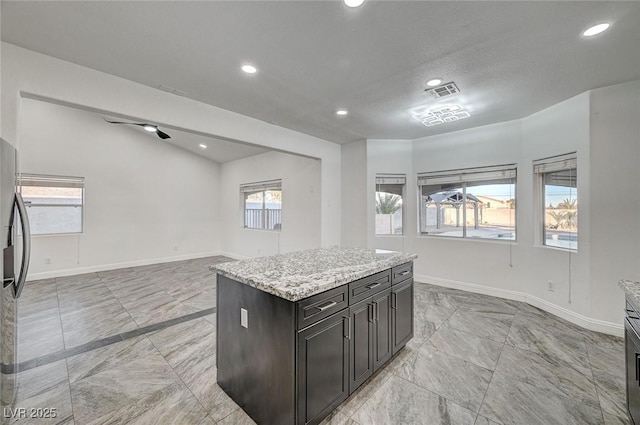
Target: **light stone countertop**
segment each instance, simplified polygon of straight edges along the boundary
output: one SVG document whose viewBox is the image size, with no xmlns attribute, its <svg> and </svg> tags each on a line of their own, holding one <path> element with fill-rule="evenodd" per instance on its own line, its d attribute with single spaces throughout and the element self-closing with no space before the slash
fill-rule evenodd
<svg viewBox="0 0 640 425">
<path fill-rule="evenodd" d="M 620 280 L 618 284 L 624 291 L 627 298 L 636 306 L 640 307 L 640 282 L 627 280 Z"/>
<path fill-rule="evenodd" d="M 210 266 L 211 271 L 277 296 L 292 301 L 297 301 L 356 280 L 416 259 L 418 255 L 394 251 L 372 250 L 350 247 L 335 246 L 335 247 L 315 249 L 217 264 Z"/>
</svg>

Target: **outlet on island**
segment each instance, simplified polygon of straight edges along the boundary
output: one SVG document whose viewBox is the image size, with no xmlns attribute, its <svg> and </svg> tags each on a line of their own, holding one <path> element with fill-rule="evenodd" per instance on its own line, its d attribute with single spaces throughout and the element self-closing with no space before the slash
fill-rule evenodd
<svg viewBox="0 0 640 425">
<path fill-rule="evenodd" d="M 548 291 L 553 292 L 554 292 L 555 288 L 554 282 L 550 280 L 548 282 Z"/>
<path fill-rule="evenodd" d="M 52 258 L 50 257 L 45 257 L 44 260 L 44 264 L 52 264 Z"/>
</svg>

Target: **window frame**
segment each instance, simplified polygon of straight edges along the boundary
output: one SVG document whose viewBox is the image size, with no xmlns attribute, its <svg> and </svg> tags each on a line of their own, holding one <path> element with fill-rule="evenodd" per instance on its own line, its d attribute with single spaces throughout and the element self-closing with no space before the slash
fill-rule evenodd
<svg viewBox="0 0 640 425">
<path fill-rule="evenodd" d="M 518 203 L 517 198 L 518 187 L 517 170 L 517 164 L 507 164 L 430 172 L 417 173 L 418 211 L 418 236 L 470 241 L 480 241 L 504 243 L 518 243 L 517 207 Z M 493 180 L 498 181 L 507 179 L 513 179 L 513 198 L 514 202 L 513 211 L 513 239 L 480 237 L 468 236 L 467 227 L 467 184 L 475 182 L 489 182 Z M 446 236 L 438 234 L 429 233 L 423 230 L 424 215 L 426 211 L 426 205 L 423 205 L 423 186 L 458 184 L 462 193 L 462 236 Z"/>
<path fill-rule="evenodd" d="M 85 177 L 40 174 L 32 173 L 20 173 L 17 177 L 17 184 L 22 194 L 22 188 L 30 186 L 34 187 L 69 188 L 74 188 L 81 189 L 81 200 L 80 204 L 51 203 L 47 204 L 33 203 L 29 201 L 25 201 L 27 212 L 32 208 L 46 207 L 67 208 L 80 208 L 80 231 L 37 233 L 31 225 L 31 236 L 38 237 L 54 236 L 77 235 L 85 234 L 85 216 L 86 196 Z"/>
<path fill-rule="evenodd" d="M 545 179 L 547 175 L 558 172 L 563 171 L 573 170 L 573 180 L 575 183 L 576 215 L 580 209 L 577 203 L 579 189 L 578 186 L 578 175 L 577 152 L 571 152 L 571 153 L 533 160 L 533 173 L 537 183 L 538 193 L 536 210 L 539 214 L 536 226 L 539 230 L 536 232 L 538 239 L 538 245 L 545 248 L 577 253 L 579 250 L 579 238 L 580 232 L 578 219 L 576 222 L 576 238 L 575 247 L 569 247 L 557 245 L 549 245 L 546 238 L 547 230 L 547 222 L 546 218 L 547 204 Z"/>
<path fill-rule="evenodd" d="M 273 180 L 240 184 L 240 188 L 242 217 L 242 223 L 243 229 L 252 230 L 259 230 L 280 232 L 282 229 L 282 214 L 284 202 L 282 200 L 283 191 L 282 188 L 282 182 L 281 178 L 276 180 Z M 260 220 L 262 227 L 251 227 L 247 225 L 247 197 L 258 193 L 262 193 L 262 206 L 260 216 Z M 266 198 L 265 193 L 270 191 L 279 191 L 281 195 L 280 209 L 272 209 L 266 208 Z M 264 227 L 268 224 L 268 210 L 275 211 L 279 211 L 280 217 L 280 223 L 275 223 L 273 228 Z"/>
<path fill-rule="evenodd" d="M 375 180 L 374 191 L 374 237 L 401 237 L 405 235 L 405 226 L 406 210 L 405 206 L 406 192 L 406 174 L 376 174 Z M 400 196 L 402 203 L 401 207 L 402 209 L 401 216 L 402 222 L 401 233 L 397 234 L 392 233 L 382 234 L 377 233 L 375 214 L 377 215 L 376 208 L 377 210 L 377 198 L 378 188 L 382 185 L 401 185 L 402 187 Z M 384 193 L 390 193 L 389 191 Z"/>
</svg>

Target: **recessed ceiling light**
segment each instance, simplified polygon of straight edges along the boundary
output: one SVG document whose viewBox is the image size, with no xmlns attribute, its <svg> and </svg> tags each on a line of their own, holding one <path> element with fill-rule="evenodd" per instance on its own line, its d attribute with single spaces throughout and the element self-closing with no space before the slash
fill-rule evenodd
<svg viewBox="0 0 640 425">
<path fill-rule="evenodd" d="M 434 87 L 439 85 L 442 83 L 442 79 L 432 79 L 426 82 L 427 86 L 432 87 Z"/>
<path fill-rule="evenodd" d="M 207 147 L 207 145 L 205 144 L 201 144 L 203 143 L 199 144 L 199 147 L 202 149 L 206 149 Z"/>
<path fill-rule="evenodd" d="M 344 0 L 344 2 L 346 6 L 354 8 L 359 6 L 363 4 L 364 2 L 364 0 Z"/>
<path fill-rule="evenodd" d="M 248 65 L 243 65 L 241 69 L 242 69 L 242 71 L 248 74 L 254 74 L 257 72 L 257 68 L 251 65 L 247 64 Z"/>
<path fill-rule="evenodd" d="M 149 126 L 148 124 L 143 126 L 144 130 L 148 131 L 149 132 L 157 132 L 158 130 L 156 126 L 150 125 Z"/>
<path fill-rule="evenodd" d="M 340 109 L 336 111 L 336 114 L 340 116 L 344 116 L 348 115 L 348 111 L 343 109 Z"/>
<path fill-rule="evenodd" d="M 601 33 L 605 31 L 609 28 L 610 24 L 606 23 L 602 23 L 597 25 L 596 25 L 589 28 L 585 31 L 583 32 L 583 36 L 589 37 L 594 36 Z"/>
</svg>

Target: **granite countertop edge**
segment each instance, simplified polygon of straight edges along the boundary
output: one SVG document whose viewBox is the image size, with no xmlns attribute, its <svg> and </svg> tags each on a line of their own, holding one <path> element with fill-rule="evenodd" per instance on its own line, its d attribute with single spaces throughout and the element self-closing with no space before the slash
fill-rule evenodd
<svg viewBox="0 0 640 425">
<path fill-rule="evenodd" d="M 371 275 L 403 264 L 418 258 L 417 254 L 396 252 L 399 254 L 391 258 L 378 260 L 372 263 L 347 267 L 341 267 L 331 270 L 305 276 L 297 275 L 276 280 L 271 280 L 259 274 L 255 275 L 247 274 L 243 275 L 219 268 L 223 263 L 210 266 L 210 270 L 223 276 L 287 300 L 295 302 Z M 296 279 L 305 280 L 300 286 L 295 284 Z"/>
<path fill-rule="evenodd" d="M 640 307 L 640 282 L 636 281 L 624 280 L 619 280 L 618 284 L 624 291 L 626 296 L 631 299 L 634 305 Z"/>
</svg>

